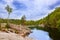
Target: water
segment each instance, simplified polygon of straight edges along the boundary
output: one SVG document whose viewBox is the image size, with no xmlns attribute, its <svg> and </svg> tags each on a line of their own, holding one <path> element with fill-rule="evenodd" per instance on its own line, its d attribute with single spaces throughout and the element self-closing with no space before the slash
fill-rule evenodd
<svg viewBox="0 0 60 40">
<path fill-rule="evenodd" d="M 51 40 L 51 38 L 49 36 L 48 32 L 41 30 L 34 29 L 32 30 L 33 34 L 32 32 L 29 36 L 35 39 L 36 40 Z"/>
</svg>

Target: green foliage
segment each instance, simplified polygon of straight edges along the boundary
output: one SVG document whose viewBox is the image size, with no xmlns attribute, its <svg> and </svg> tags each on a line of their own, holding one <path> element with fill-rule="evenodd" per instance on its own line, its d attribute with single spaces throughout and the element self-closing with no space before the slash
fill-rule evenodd
<svg viewBox="0 0 60 40">
<path fill-rule="evenodd" d="M 46 19 L 42 19 L 46 21 L 42 23 L 45 23 L 46 27 L 48 24 L 50 27 L 54 27 L 58 28 L 57 25 L 60 25 L 59 23 L 60 17 L 60 7 L 58 8 L 57 8 L 51 13 L 46 17 L 44 18 Z"/>
<path fill-rule="evenodd" d="M 31 20 L 30 21 L 26 21 L 25 24 L 28 25 L 35 25 L 35 21 Z"/>
<path fill-rule="evenodd" d="M 11 9 L 9 5 L 8 4 L 5 8 L 9 14 L 12 12 L 12 7 Z"/>
<path fill-rule="evenodd" d="M 57 23 L 58 30 L 60 31 L 60 20 L 58 20 Z"/>
<path fill-rule="evenodd" d="M 10 28 L 8 23 L 7 22 L 6 28 L 9 29 Z"/>
</svg>

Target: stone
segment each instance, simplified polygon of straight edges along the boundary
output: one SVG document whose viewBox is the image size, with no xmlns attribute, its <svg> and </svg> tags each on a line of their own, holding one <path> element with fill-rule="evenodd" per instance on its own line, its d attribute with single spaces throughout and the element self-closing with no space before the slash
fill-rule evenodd
<svg viewBox="0 0 60 40">
<path fill-rule="evenodd" d="M 34 40 L 34 39 L 29 37 L 25 37 L 25 38 L 17 34 L 13 33 L 9 32 L 11 33 L 1 32 L 0 33 L 0 40 Z"/>
</svg>

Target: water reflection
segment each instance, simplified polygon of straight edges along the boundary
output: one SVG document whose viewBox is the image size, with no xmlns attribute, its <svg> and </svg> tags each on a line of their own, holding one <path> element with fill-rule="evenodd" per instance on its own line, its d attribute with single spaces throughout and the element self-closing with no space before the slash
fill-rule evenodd
<svg viewBox="0 0 60 40">
<path fill-rule="evenodd" d="M 51 40 L 49 36 L 48 37 L 48 32 L 46 32 L 42 30 L 33 29 L 32 31 L 34 32 L 29 35 L 29 36 L 36 39 L 37 40 Z"/>
</svg>

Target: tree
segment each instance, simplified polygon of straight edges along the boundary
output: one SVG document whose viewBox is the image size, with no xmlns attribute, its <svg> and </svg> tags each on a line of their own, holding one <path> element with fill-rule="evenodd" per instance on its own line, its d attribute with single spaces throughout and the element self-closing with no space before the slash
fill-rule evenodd
<svg viewBox="0 0 60 40">
<path fill-rule="evenodd" d="M 26 19 L 25 15 L 23 15 L 21 19 L 21 25 L 25 25 Z"/>
<path fill-rule="evenodd" d="M 5 8 L 7 11 L 8 12 L 7 23 L 9 22 L 9 18 L 11 11 L 12 13 L 12 7 L 11 9 L 9 5 L 8 4 Z"/>
</svg>

